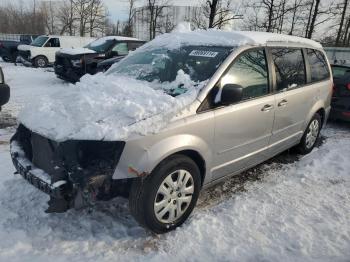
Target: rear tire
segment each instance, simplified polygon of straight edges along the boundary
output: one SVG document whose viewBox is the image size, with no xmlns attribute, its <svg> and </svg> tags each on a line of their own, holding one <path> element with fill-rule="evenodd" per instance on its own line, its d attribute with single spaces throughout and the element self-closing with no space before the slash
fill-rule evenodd
<svg viewBox="0 0 350 262">
<path fill-rule="evenodd" d="M 5 56 L 3 56 L 2 59 L 4 62 L 10 62 L 11 60 L 9 57 Z"/>
<path fill-rule="evenodd" d="M 39 56 L 35 58 L 34 61 L 34 66 L 40 68 L 44 68 L 48 66 L 48 59 L 44 56 Z"/>
<path fill-rule="evenodd" d="M 198 198 L 201 186 L 201 177 L 199 168 L 194 161 L 186 156 L 180 155 L 173 155 L 161 162 L 154 170 L 151 174 L 144 178 L 137 178 L 132 184 L 129 197 L 129 204 L 130 210 L 135 219 L 144 227 L 158 234 L 169 232 L 184 223 L 194 208 Z"/>
<path fill-rule="evenodd" d="M 298 146 L 296 147 L 299 153 L 304 155 L 310 153 L 313 149 L 314 148 L 319 137 L 320 132 L 322 125 L 321 117 L 317 112 L 310 121 Z"/>
</svg>

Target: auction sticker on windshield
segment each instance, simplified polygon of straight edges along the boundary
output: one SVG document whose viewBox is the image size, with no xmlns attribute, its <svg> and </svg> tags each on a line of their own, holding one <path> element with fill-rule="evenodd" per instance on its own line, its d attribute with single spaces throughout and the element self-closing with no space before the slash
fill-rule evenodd
<svg viewBox="0 0 350 262">
<path fill-rule="evenodd" d="M 218 52 L 209 51 L 203 50 L 192 50 L 190 54 L 188 55 L 191 56 L 195 56 L 206 57 L 210 57 L 212 58 L 217 56 Z"/>
</svg>

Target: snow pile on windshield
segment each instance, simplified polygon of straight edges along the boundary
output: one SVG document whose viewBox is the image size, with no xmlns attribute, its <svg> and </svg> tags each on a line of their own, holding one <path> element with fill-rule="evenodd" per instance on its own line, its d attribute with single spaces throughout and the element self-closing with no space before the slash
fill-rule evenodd
<svg viewBox="0 0 350 262">
<path fill-rule="evenodd" d="M 95 51 L 87 48 L 64 48 L 66 49 L 62 49 L 58 52 L 65 54 L 72 55 L 87 54 L 96 53 Z"/>
<path fill-rule="evenodd" d="M 309 39 L 293 36 L 273 33 L 242 31 L 224 31 L 212 29 L 210 30 L 200 30 L 190 31 L 179 29 L 180 30 L 167 34 L 160 35 L 154 40 L 147 43 L 136 50 L 136 52 L 148 49 L 160 48 L 177 49 L 184 45 L 193 45 L 216 46 L 229 46 L 254 45 L 266 45 L 267 42 L 279 42 L 303 44 L 317 48 L 323 48 L 318 42 Z"/>
<path fill-rule="evenodd" d="M 122 140 L 134 135 L 143 135 L 156 132 L 163 128 L 180 110 L 193 102 L 196 98 L 199 90 L 205 83 L 193 83 L 187 75 L 180 71 L 176 79 L 171 83 L 151 83 L 134 79 L 120 75 L 109 75 L 99 74 L 94 76 L 86 75 L 75 86 L 71 85 L 63 91 L 57 92 L 50 96 L 44 97 L 36 104 L 27 106 L 19 115 L 19 121 L 33 131 L 49 138 L 59 141 L 74 139 L 99 140 Z M 169 88 L 179 87 L 188 91 L 175 97 L 167 94 Z"/>
</svg>

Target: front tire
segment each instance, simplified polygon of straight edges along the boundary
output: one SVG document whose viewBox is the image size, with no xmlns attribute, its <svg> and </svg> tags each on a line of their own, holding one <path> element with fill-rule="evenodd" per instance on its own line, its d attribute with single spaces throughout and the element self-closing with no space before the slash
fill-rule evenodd
<svg viewBox="0 0 350 262">
<path fill-rule="evenodd" d="M 48 66 L 48 59 L 46 57 L 42 56 L 39 56 L 35 58 L 34 61 L 34 66 L 40 68 L 44 68 Z"/>
<path fill-rule="evenodd" d="M 303 154 L 307 154 L 311 152 L 315 146 L 319 136 L 322 125 L 321 116 L 317 113 L 316 113 L 311 120 L 308 125 L 306 131 L 305 131 L 300 143 L 297 147 L 299 153 Z"/>
<path fill-rule="evenodd" d="M 130 193 L 129 200 L 130 211 L 137 221 L 144 227 L 158 234 L 168 232 L 183 224 L 194 208 L 198 198 L 201 186 L 201 177 L 199 169 L 195 162 L 191 159 L 182 155 L 173 155 L 166 159 L 157 166 L 152 173 L 145 178 L 138 178 L 133 182 Z"/>
</svg>

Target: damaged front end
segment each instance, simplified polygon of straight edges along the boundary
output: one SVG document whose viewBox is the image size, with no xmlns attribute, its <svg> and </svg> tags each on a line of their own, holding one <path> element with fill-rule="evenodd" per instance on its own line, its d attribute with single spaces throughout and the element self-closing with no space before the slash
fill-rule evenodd
<svg viewBox="0 0 350 262">
<path fill-rule="evenodd" d="M 35 187 L 50 195 L 49 207 L 45 212 L 64 212 L 71 208 L 79 208 L 92 205 L 96 200 L 108 200 L 117 196 L 127 196 L 130 185 L 130 179 L 120 180 L 112 180 L 113 174 L 123 151 L 126 142 L 118 141 L 99 141 L 73 140 L 61 142 L 56 142 L 31 131 L 23 125 L 19 125 L 16 133 L 11 140 L 11 156 L 18 173 Z"/>
</svg>

